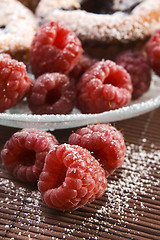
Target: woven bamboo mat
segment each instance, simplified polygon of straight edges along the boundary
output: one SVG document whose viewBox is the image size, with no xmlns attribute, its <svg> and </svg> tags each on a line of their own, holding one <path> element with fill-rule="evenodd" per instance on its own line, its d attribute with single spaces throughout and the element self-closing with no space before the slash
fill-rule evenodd
<svg viewBox="0 0 160 240">
<path fill-rule="evenodd" d="M 159 185 L 160 174 L 160 109 L 136 118 L 115 123 L 115 126 L 123 132 L 127 147 L 127 152 L 125 162 L 122 168 L 118 169 L 108 180 L 108 186 L 105 194 L 101 198 L 86 206 L 71 213 L 57 211 L 46 207 L 42 202 L 37 188 L 22 184 L 13 178 L 4 168 L 0 159 L 0 239 L 42 239 L 46 240 L 57 239 L 100 239 L 112 239 L 116 240 L 127 239 L 136 239 L 140 240 L 153 239 L 157 240 L 160 239 L 160 183 Z M 17 129 L 5 127 L 0 127 L 0 148 L 4 143 Z M 61 143 L 66 142 L 73 129 L 59 130 L 53 132 Z"/>
</svg>

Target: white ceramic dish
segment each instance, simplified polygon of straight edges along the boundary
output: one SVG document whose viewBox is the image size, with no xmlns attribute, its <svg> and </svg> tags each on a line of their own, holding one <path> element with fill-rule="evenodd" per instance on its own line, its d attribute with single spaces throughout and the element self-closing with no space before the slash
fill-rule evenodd
<svg viewBox="0 0 160 240">
<path fill-rule="evenodd" d="M 82 114 L 75 108 L 72 113 L 68 115 L 32 115 L 29 110 L 25 101 L 19 104 L 15 107 L 8 110 L 4 113 L 0 113 L 0 125 L 18 128 L 37 128 L 45 130 L 49 130 L 71 128 L 83 126 L 88 124 L 101 123 L 105 123 L 114 122 L 135 117 L 151 111 L 160 106 L 160 80 L 157 76 L 153 75 L 152 83 L 149 91 L 136 101 L 133 101 L 128 105 L 120 109 L 115 110 L 101 113 L 99 114 Z"/>
</svg>

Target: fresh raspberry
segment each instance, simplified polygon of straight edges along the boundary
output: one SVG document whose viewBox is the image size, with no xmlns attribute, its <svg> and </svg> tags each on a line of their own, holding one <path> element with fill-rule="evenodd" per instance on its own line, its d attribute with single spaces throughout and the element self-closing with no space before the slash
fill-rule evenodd
<svg viewBox="0 0 160 240">
<path fill-rule="evenodd" d="M 100 165 L 98 161 L 92 156 L 88 150 L 76 145 L 63 144 L 58 146 L 53 147 L 51 151 L 47 154 L 44 166 L 38 182 L 38 187 L 42 195 L 42 200 L 49 206 L 61 210 L 74 210 L 92 201 L 96 198 L 101 197 L 106 189 L 107 183 L 104 170 Z"/>
<path fill-rule="evenodd" d="M 151 80 L 151 69 L 149 64 L 147 60 L 144 55 L 141 52 L 137 51 L 130 50 L 123 52 L 118 55 L 115 60 L 116 63 L 124 67 L 130 75 L 131 77 L 133 87 L 132 98 L 134 100 L 140 97 L 146 92 L 147 92 L 150 86 Z"/>
<path fill-rule="evenodd" d="M 50 22 L 43 25 L 36 33 L 31 46 L 31 64 L 33 75 L 34 73 L 36 77 L 44 73 L 57 72 L 66 73 L 70 71 L 75 65 L 79 60 L 82 53 L 82 49 L 80 40 L 76 36 L 74 33 L 65 26 L 57 22 Z"/>
<path fill-rule="evenodd" d="M 75 104 L 75 89 L 73 85 L 69 80 L 69 79 L 66 75 L 59 73 L 46 73 L 48 74 L 44 74 L 37 78 L 37 79 L 34 83 L 28 95 L 28 103 L 29 107 L 33 113 L 38 114 L 67 114 L 71 112 Z"/>
<path fill-rule="evenodd" d="M 98 60 L 94 58 L 92 58 L 88 55 L 86 54 L 82 54 L 82 55 L 79 61 L 74 67 L 69 74 L 70 77 L 76 79 L 78 81 L 79 79 L 85 71 L 89 69 L 92 65 L 96 63 Z"/>
<path fill-rule="evenodd" d="M 148 41 L 145 47 L 146 52 L 147 54 L 148 60 L 152 68 L 157 75 L 160 76 L 160 30 L 157 30 L 151 37 Z"/>
<path fill-rule="evenodd" d="M 3 150 L 1 152 L 1 156 L 5 166 L 8 171 L 15 177 L 20 181 L 32 183 L 37 181 L 42 170 L 44 163 L 45 157 L 49 150 L 56 144 L 58 144 L 58 142 L 54 136 L 50 133 L 48 133 L 44 131 L 36 129 L 24 129 L 20 131 L 13 134 L 11 138 L 8 140 L 4 146 Z"/>
<path fill-rule="evenodd" d="M 16 61 L 18 60 L 11 59 L 10 55 L 6 54 L 0 54 L 0 112 L 2 112 L 17 104 L 18 102 L 24 98 L 24 97 L 28 92 L 31 86 L 32 82 L 32 81 L 27 75 L 26 69 L 25 65 L 21 62 Z"/>
<path fill-rule="evenodd" d="M 127 72 L 122 66 L 117 65 L 113 62 L 109 60 L 105 61 L 103 60 L 96 63 L 87 70 L 82 76 L 79 81 L 77 85 L 77 106 L 81 111 L 83 113 L 99 113 L 119 108 L 127 104 L 131 100 L 132 87 L 130 75 Z"/>
<path fill-rule="evenodd" d="M 89 126 L 78 129 L 75 133 L 71 134 L 69 138 L 69 143 L 72 144 L 78 145 L 89 150 L 93 155 L 100 163 L 104 169 L 107 177 L 123 164 L 126 151 L 126 147 L 123 136 L 120 131 L 119 131 L 114 127 L 108 124 L 98 124 L 96 125 L 89 125 Z"/>
</svg>

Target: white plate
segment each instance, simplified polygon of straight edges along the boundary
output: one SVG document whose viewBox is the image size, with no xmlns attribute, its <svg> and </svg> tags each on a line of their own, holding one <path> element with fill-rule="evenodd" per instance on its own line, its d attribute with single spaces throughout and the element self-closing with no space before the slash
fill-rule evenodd
<svg viewBox="0 0 160 240">
<path fill-rule="evenodd" d="M 19 104 L 15 107 L 8 110 L 4 113 L 0 113 L 0 125 L 8 126 L 18 128 L 37 128 L 45 130 L 49 130 L 70 128 L 84 126 L 88 124 L 101 123 L 106 123 L 118 121 L 135 117 L 148 112 L 160 106 L 160 80 L 157 76 L 153 75 L 152 83 L 149 91 L 140 98 L 138 100 L 130 102 L 130 104 L 120 109 L 115 110 L 101 113 L 99 114 L 82 114 L 75 108 L 72 113 L 68 115 L 32 115 L 29 110 L 25 101 Z"/>
</svg>

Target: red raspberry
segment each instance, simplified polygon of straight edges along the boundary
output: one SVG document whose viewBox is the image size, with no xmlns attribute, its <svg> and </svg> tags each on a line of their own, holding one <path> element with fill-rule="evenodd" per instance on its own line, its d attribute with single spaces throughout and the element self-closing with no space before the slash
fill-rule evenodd
<svg viewBox="0 0 160 240">
<path fill-rule="evenodd" d="M 56 22 L 51 22 L 43 25 L 37 32 L 33 40 L 31 47 L 31 62 L 32 72 L 37 76 L 41 75 L 48 72 L 58 72 L 65 73 L 70 72 L 74 65 L 78 62 L 82 52 L 81 42 L 72 31 L 67 28 L 67 27 Z"/>
<path fill-rule="evenodd" d="M 115 63 L 109 60 L 105 61 L 101 61 L 96 63 L 87 70 L 82 76 L 77 85 L 77 106 L 81 111 L 83 113 L 99 113 L 119 108 L 125 105 L 129 102 L 131 98 L 132 88 L 131 80 L 130 76 L 124 68 L 115 64 Z"/>
<path fill-rule="evenodd" d="M 17 104 L 28 92 L 31 86 L 32 82 L 32 81 L 27 75 L 26 69 L 25 65 L 21 62 L 16 61 L 18 60 L 11 59 L 10 55 L 6 54 L 0 54 L 0 112 L 2 112 Z"/>
<path fill-rule="evenodd" d="M 58 146 L 53 147 L 51 151 L 47 154 L 45 164 L 42 172 L 39 179 L 38 187 L 41 192 L 43 200 L 48 206 L 61 210 L 74 210 L 92 201 L 96 198 L 98 198 L 102 196 L 107 186 L 107 182 L 104 171 L 97 160 L 92 156 L 88 150 L 76 145 L 63 144 Z"/>
<path fill-rule="evenodd" d="M 147 92 L 150 86 L 151 80 L 151 69 L 149 64 L 147 60 L 143 54 L 138 51 L 133 51 L 130 50 L 123 52 L 118 55 L 115 60 L 116 63 L 124 67 L 130 75 L 131 77 L 133 87 L 132 98 L 133 99 L 135 100 L 136 99 L 143 95 L 146 91 Z"/>
<path fill-rule="evenodd" d="M 160 76 L 160 30 L 157 30 L 151 37 L 148 41 L 145 47 L 146 52 L 147 54 L 148 60 L 152 68 L 155 72 L 156 74 Z"/>
<path fill-rule="evenodd" d="M 90 125 L 86 127 L 79 129 L 74 133 L 70 135 L 69 139 L 69 143 L 72 144 L 78 145 L 87 149 L 92 152 L 94 156 L 100 163 L 104 169 L 107 177 L 112 173 L 118 168 L 122 166 L 124 159 L 126 151 L 126 148 L 123 136 L 120 131 L 119 131 L 114 127 L 108 124 L 98 124 L 96 125 Z"/>
<path fill-rule="evenodd" d="M 56 144 L 58 144 L 58 142 L 55 137 L 51 134 L 37 129 L 24 129 L 20 131 L 13 134 L 11 138 L 8 140 L 4 146 L 3 150 L 1 152 L 1 156 L 5 166 L 8 171 L 15 177 L 19 180 L 24 182 L 28 182 L 32 183 L 37 181 L 42 170 L 44 163 L 45 157 L 49 150 Z"/>
<path fill-rule="evenodd" d="M 80 59 L 78 63 L 77 63 L 69 74 L 70 77 L 73 78 L 77 80 L 79 80 L 79 79 L 85 71 L 89 69 L 92 65 L 96 63 L 98 60 L 94 58 L 92 58 L 88 55 L 87 54 L 83 54 Z"/>
<path fill-rule="evenodd" d="M 37 78 L 37 79 L 34 83 L 29 94 L 28 95 L 28 103 L 29 107 L 33 113 L 38 114 L 66 114 L 71 112 L 75 104 L 75 89 L 73 85 L 69 80 L 69 79 L 66 75 L 58 73 L 46 73 L 48 74 L 44 74 Z"/>
</svg>

